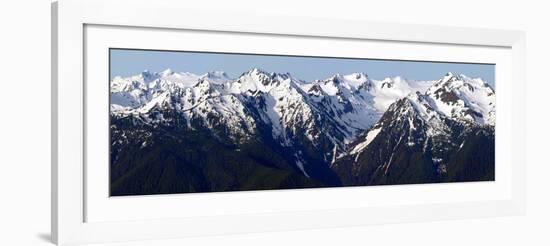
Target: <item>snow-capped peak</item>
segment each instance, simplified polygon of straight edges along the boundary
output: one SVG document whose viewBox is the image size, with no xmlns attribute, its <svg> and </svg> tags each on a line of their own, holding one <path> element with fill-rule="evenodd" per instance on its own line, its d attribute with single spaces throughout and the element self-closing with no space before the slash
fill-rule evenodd
<svg viewBox="0 0 550 246">
<path fill-rule="evenodd" d="M 368 78 L 368 75 L 366 73 L 360 72 L 358 73 L 353 73 L 346 75 L 342 76 L 344 77 L 348 80 L 357 80 L 365 82 Z"/>
<path fill-rule="evenodd" d="M 145 77 L 150 76 L 154 73 L 152 73 L 148 70 L 147 69 L 143 70 L 140 74 L 140 76 Z"/>
<path fill-rule="evenodd" d="M 440 79 L 441 84 L 442 83 L 451 82 L 461 80 L 464 75 L 458 73 L 448 72 Z"/>
<path fill-rule="evenodd" d="M 450 71 L 448 72 L 444 75 L 443 80 L 449 80 L 447 79 L 451 78 L 455 76 L 453 72 Z"/>
<path fill-rule="evenodd" d="M 214 70 L 216 71 L 211 71 L 201 76 L 201 79 L 205 79 L 213 82 L 218 84 L 227 82 L 231 80 L 231 79 L 224 71 Z"/>
<path fill-rule="evenodd" d="M 138 77 L 140 78 L 142 82 L 146 82 L 146 83 L 153 80 L 158 78 L 159 77 L 158 74 L 150 72 L 149 70 L 144 70 L 144 71 L 140 73 Z"/>
<path fill-rule="evenodd" d="M 266 76 L 270 75 L 269 73 L 259 68 L 255 67 L 243 74 L 244 75 L 248 75 L 257 76 L 266 75 Z"/>
<path fill-rule="evenodd" d="M 447 73 L 440 81 L 436 83 L 427 90 L 426 95 L 430 98 L 433 103 L 435 108 L 447 116 L 457 120 L 484 125 L 485 124 L 494 125 L 495 121 L 495 108 L 496 98 L 494 90 L 484 81 L 479 78 L 473 79 L 463 75 L 455 75 L 451 73 Z"/>
<path fill-rule="evenodd" d="M 171 70 L 173 69 L 168 68 L 166 69 L 160 73 L 160 76 L 164 77 L 169 76 L 174 74 L 175 73 Z"/>
<path fill-rule="evenodd" d="M 245 93 L 248 94 L 254 94 L 257 92 L 267 92 L 277 86 L 282 82 L 286 81 L 291 82 L 298 83 L 299 81 L 291 77 L 291 75 L 287 73 L 282 74 L 278 73 L 269 73 L 262 70 L 258 68 L 254 68 L 249 71 L 242 74 L 235 82 L 231 83 L 231 89 L 232 93 L 237 94 Z"/>
<path fill-rule="evenodd" d="M 483 85 L 487 83 L 480 78 L 471 78 L 463 74 L 450 72 L 448 72 L 436 83 L 440 84 L 451 83 L 457 81 L 459 81 L 471 83 L 475 83 L 481 85 Z"/>
</svg>

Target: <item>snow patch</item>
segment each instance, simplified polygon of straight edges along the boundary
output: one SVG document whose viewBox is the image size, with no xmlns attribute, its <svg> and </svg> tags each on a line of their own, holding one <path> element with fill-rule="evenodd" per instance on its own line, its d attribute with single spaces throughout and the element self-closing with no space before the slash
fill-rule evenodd
<svg viewBox="0 0 550 246">
<path fill-rule="evenodd" d="M 362 142 L 354 147 L 355 148 L 349 153 L 353 155 L 359 153 L 365 149 L 375 138 L 380 132 L 382 128 L 383 127 L 380 127 L 369 131 L 363 142 Z"/>
</svg>

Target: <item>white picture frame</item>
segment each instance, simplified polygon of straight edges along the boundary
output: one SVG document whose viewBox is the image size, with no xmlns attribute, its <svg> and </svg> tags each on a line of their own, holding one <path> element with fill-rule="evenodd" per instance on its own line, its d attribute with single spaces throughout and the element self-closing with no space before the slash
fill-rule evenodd
<svg viewBox="0 0 550 246">
<path fill-rule="evenodd" d="M 355 21 L 332 19 L 318 19 L 295 16 L 256 16 L 251 13 L 214 13 L 195 10 L 182 15 L 185 6 L 184 2 L 173 0 L 158 2 L 147 0 L 110 1 L 106 0 L 60 0 L 52 3 L 52 239 L 57 244 L 72 244 L 170 238 L 190 236 L 273 231 L 435 220 L 517 215 L 525 213 L 525 74 L 524 62 L 525 36 L 523 32 L 515 31 Z M 505 176 L 497 187 L 485 187 L 468 184 L 469 188 L 462 189 L 457 186 L 404 186 L 370 189 L 370 193 L 377 193 L 379 201 L 387 194 L 397 194 L 407 192 L 434 192 L 479 190 L 475 196 L 457 196 L 453 199 L 444 197 L 437 201 L 422 197 L 420 202 L 410 197 L 397 200 L 393 203 L 373 202 L 359 203 L 355 206 L 332 204 L 315 207 L 308 206 L 302 207 L 290 205 L 280 210 L 268 209 L 251 212 L 218 210 L 214 213 L 198 204 L 195 208 L 200 216 L 189 214 L 136 217 L 116 209 L 109 211 L 111 203 L 105 203 L 90 210 L 97 199 L 90 195 L 89 167 L 86 163 L 86 154 L 91 143 L 87 142 L 87 129 L 94 120 L 86 117 L 86 101 L 93 100 L 85 89 L 90 67 L 97 61 L 87 59 L 87 27 L 104 27 L 136 29 L 146 32 L 156 29 L 167 35 L 181 31 L 207 31 L 222 35 L 249 35 L 288 37 L 298 40 L 318 39 L 357 42 L 384 42 L 425 46 L 465 47 L 462 59 L 474 61 L 485 54 L 467 56 L 473 49 L 496 48 L 502 56 L 493 62 L 505 68 L 497 76 L 498 95 L 497 124 L 497 145 L 503 151 L 497 151 L 497 159 L 507 163 Z M 237 199 L 243 199 L 268 201 L 275 198 L 287 200 L 310 196 L 336 196 L 340 199 L 357 199 L 357 195 L 363 195 L 361 187 L 354 187 L 342 193 L 340 188 L 269 192 L 249 192 Z M 186 202 L 186 196 L 162 196 L 127 200 L 124 205 L 133 204 L 145 211 L 149 208 L 161 208 L 166 212 L 166 203 L 173 202 L 172 208 L 182 205 Z M 215 195 L 193 196 L 202 203 L 236 203 L 236 195 Z M 498 190 L 498 195 L 483 194 Z M 91 213 L 100 215 L 91 220 Z"/>
</svg>

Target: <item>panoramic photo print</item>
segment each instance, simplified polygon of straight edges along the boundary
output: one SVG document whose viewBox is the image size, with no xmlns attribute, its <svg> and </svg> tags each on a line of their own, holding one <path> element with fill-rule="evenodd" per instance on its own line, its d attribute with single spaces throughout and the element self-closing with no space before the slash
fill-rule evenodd
<svg viewBox="0 0 550 246">
<path fill-rule="evenodd" d="M 483 181 L 495 181 L 495 64 L 481 64 L 323 57 L 125 49 L 111 49 L 109 54 L 110 122 L 110 196 L 291 189 Z"/>
</svg>

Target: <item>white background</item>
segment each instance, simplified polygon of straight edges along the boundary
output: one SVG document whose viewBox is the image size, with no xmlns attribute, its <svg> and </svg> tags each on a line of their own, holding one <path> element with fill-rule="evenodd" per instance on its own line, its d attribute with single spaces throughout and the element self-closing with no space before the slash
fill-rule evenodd
<svg viewBox="0 0 550 246">
<path fill-rule="evenodd" d="M 202 1 L 188 1 L 190 9 L 197 8 L 230 9 L 260 13 L 298 15 L 320 17 L 327 16 L 351 19 L 513 29 L 527 30 L 527 106 L 528 120 L 527 173 L 527 216 L 393 225 L 240 235 L 117 244 L 110 245 L 248 245 L 322 245 L 373 244 L 472 245 L 487 244 L 496 245 L 549 244 L 548 231 L 550 220 L 550 163 L 546 157 L 547 147 L 545 139 L 549 139 L 547 119 L 547 95 L 550 88 L 548 57 L 550 53 L 550 34 L 546 23 L 550 22 L 544 1 L 484 1 L 476 0 L 434 1 L 414 0 L 356 1 L 344 0 L 323 2 L 319 1 L 278 0 L 260 1 Z M 14 0 L 3 2 L 0 12 L 0 106 L 0 195 L 0 245 L 48 245 L 50 218 L 50 2 L 46 0 Z"/>
</svg>

